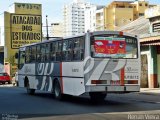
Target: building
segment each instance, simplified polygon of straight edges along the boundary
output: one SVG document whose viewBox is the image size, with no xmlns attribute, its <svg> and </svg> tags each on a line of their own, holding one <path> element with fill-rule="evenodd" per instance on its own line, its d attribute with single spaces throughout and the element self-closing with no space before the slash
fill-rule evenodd
<svg viewBox="0 0 160 120">
<path fill-rule="evenodd" d="M 89 31 L 87 30 L 92 31 L 96 31 L 98 27 L 98 31 L 102 26 L 103 28 L 103 10 L 104 6 L 92 5 L 91 8 L 85 11 L 85 32 Z"/>
<path fill-rule="evenodd" d="M 4 26 L 2 30 L 1 28 L 1 42 L 0 42 L 4 47 L 4 71 L 13 76 L 14 74 L 17 70 L 17 62 L 15 59 L 15 53 L 17 53 L 20 46 L 27 44 L 35 43 L 36 42 L 40 42 L 42 39 L 42 8 L 41 4 L 22 3 L 15 3 L 11 5 L 10 4 L 9 11 L 4 12 L 2 20 L 4 21 L 1 26 Z"/>
<path fill-rule="evenodd" d="M 98 9 L 96 11 L 96 31 L 98 31 L 101 30 L 99 31 L 104 30 L 104 9 L 103 11 L 104 8 L 105 7 Z"/>
<path fill-rule="evenodd" d="M 120 28 L 119 30 L 135 34 L 139 35 L 141 48 L 141 87 L 145 87 L 154 88 L 160 87 L 160 6 L 156 6 L 146 10 L 145 15 L 145 17 L 141 17 L 127 25 Z"/>
<path fill-rule="evenodd" d="M 153 88 L 155 88 L 160 87 L 160 5 L 159 5 L 146 10 L 145 13 L 145 18 L 149 20 L 149 34 L 146 34 L 142 35 L 140 40 L 141 46 L 141 52 L 143 56 L 145 56 L 146 57 L 141 60 L 145 59 L 144 60 L 149 64 L 147 64 L 148 74 L 148 87 Z"/>
<path fill-rule="evenodd" d="M 85 32 L 90 31 L 95 31 L 96 25 L 96 14 L 97 6 L 95 5 L 94 4 L 91 8 L 85 11 L 85 16 L 84 21 L 85 19 Z"/>
<path fill-rule="evenodd" d="M 63 24 L 61 23 L 51 23 L 51 36 L 49 37 L 63 37 Z"/>
<path fill-rule="evenodd" d="M 133 1 L 114 1 L 112 2 L 104 8 L 104 25 L 105 29 L 110 30 L 115 30 L 115 28 L 125 25 L 131 22 L 132 21 L 133 21 L 142 16 L 144 16 L 145 10 L 150 7 L 149 3 L 147 1 L 143 0 L 137 0 Z"/>
<path fill-rule="evenodd" d="M 0 52 L 0 72 L 3 72 L 4 70 L 4 53 L 5 52 Z M 2 51 L 4 50 L 2 50 L 0 49 Z"/>
<path fill-rule="evenodd" d="M 89 3 L 86 3 L 80 0 L 75 0 L 75 1 L 69 4 L 64 6 L 63 11 L 63 15 L 64 31 L 64 36 L 69 36 L 85 33 L 85 11 L 91 8 L 93 5 Z"/>
<path fill-rule="evenodd" d="M 3 42 L 4 36 L 4 29 L 3 24 L 4 26 L 4 19 L 3 21 L 4 15 L 5 14 L 1 14 L 0 17 L 0 21 L 1 19 L 0 24 L 0 72 L 4 71 L 4 40 Z"/>
</svg>

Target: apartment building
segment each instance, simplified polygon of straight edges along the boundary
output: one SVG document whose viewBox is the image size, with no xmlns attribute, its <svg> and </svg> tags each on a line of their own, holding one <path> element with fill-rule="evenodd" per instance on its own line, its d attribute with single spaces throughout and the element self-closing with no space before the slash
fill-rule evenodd
<svg viewBox="0 0 160 120">
<path fill-rule="evenodd" d="M 85 33 L 85 11 L 91 8 L 93 5 L 89 3 L 86 3 L 80 0 L 77 0 L 73 1 L 73 2 L 69 4 L 64 6 L 63 11 L 63 20 L 64 26 L 63 24 L 64 28 L 64 36 L 68 36 L 77 35 L 83 33 Z"/>
<path fill-rule="evenodd" d="M 132 21 L 133 21 L 142 16 L 144 16 L 145 10 L 150 7 L 149 3 L 147 1 L 143 0 L 135 0 L 133 1 L 114 1 L 112 2 L 104 8 L 104 28 L 108 30 L 108 29 L 110 30 L 114 30 L 118 27 L 125 25 L 131 22 Z"/>
<path fill-rule="evenodd" d="M 51 37 L 63 37 L 63 24 L 58 22 L 56 23 L 51 23 Z"/>
<path fill-rule="evenodd" d="M 102 24 L 104 24 L 103 19 L 103 10 L 104 6 L 92 5 L 93 6 L 89 9 L 85 11 L 85 32 L 89 31 L 87 30 L 91 31 L 102 30 L 101 27 L 102 29 L 104 25 Z"/>
<path fill-rule="evenodd" d="M 100 30 L 104 30 L 104 9 L 103 11 L 104 7 L 104 6 L 101 8 L 96 10 L 96 31 Z"/>
</svg>

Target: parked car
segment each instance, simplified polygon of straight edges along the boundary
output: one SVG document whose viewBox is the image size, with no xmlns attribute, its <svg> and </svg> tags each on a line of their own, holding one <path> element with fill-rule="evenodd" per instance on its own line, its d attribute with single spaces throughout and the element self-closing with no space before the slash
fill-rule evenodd
<svg viewBox="0 0 160 120">
<path fill-rule="evenodd" d="M 1 84 L 5 84 L 7 82 L 9 84 L 11 84 L 11 80 L 9 75 L 7 74 L 9 73 L 3 72 L 1 73 L 0 74 L 0 82 Z"/>
</svg>

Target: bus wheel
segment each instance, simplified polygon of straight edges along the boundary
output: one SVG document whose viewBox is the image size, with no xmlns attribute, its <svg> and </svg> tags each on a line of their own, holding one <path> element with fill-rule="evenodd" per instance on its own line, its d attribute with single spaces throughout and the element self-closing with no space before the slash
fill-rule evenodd
<svg viewBox="0 0 160 120">
<path fill-rule="evenodd" d="M 105 98 L 107 94 L 108 93 L 98 92 L 91 92 L 89 93 L 91 100 L 96 101 L 103 101 Z"/>
<path fill-rule="evenodd" d="M 61 88 L 59 83 L 57 79 L 54 84 L 54 95 L 56 99 L 61 100 L 62 100 L 63 94 L 61 92 Z"/>
<path fill-rule="evenodd" d="M 27 93 L 31 95 L 35 94 L 35 89 L 30 89 L 29 84 L 29 82 L 27 82 L 27 87 L 26 85 Z"/>
</svg>

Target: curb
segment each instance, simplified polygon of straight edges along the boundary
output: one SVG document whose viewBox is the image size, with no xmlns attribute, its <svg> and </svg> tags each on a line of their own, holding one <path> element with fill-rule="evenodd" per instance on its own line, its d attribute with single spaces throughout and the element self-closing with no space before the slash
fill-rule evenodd
<svg viewBox="0 0 160 120">
<path fill-rule="evenodd" d="M 137 94 L 142 94 L 149 95 L 153 95 L 160 96 L 160 93 L 152 92 L 140 92 Z"/>
</svg>

